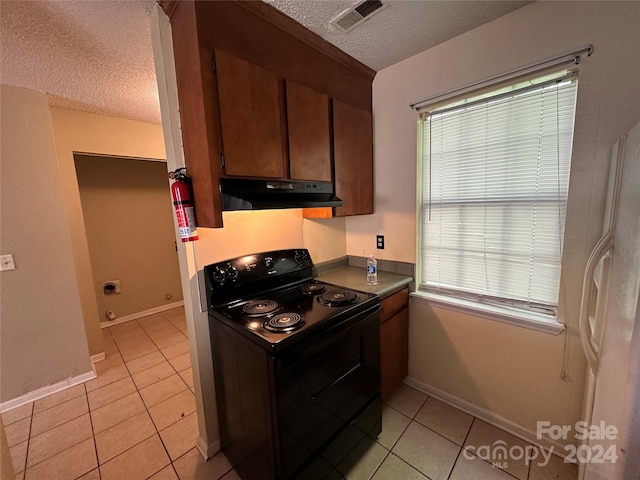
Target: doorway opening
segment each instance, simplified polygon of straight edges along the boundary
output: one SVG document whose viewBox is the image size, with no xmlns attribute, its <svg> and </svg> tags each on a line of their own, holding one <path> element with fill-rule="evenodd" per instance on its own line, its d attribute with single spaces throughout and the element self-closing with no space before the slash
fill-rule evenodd
<svg viewBox="0 0 640 480">
<path fill-rule="evenodd" d="M 93 277 L 93 284 L 102 328 L 182 306 L 183 295 L 181 284 L 166 165 L 166 161 L 145 159 L 74 153 L 74 159 Z"/>
</svg>

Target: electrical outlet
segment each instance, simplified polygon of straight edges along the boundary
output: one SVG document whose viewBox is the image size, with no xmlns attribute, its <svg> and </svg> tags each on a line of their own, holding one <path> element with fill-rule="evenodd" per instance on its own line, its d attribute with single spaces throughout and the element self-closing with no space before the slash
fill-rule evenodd
<svg viewBox="0 0 640 480">
<path fill-rule="evenodd" d="M 384 249 L 384 235 L 376 235 L 376 243 L 377 249 Z"/>
<path fill-rule="evenodd" d="M 12 254 L 8 254 L 6 255 L 1 255 L 0 258 L 0 271 L 4 271 L 15 270 L 16 268 L 13 256 Z"/>
</svg>

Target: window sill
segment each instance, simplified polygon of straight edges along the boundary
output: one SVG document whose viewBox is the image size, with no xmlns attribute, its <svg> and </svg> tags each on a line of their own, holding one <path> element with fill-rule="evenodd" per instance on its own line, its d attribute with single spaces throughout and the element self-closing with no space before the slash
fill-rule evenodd
<svg viewBox="0 0 640 480">
<path fill-rule="evenodd" d="M 484 305 L 471 301 L 420 291 L 410 293 L 410 295 L 415 301 L 463 313 L 469 314 L 490 320 L 496 321 L 546 333 L 554 335 L 559 335 L 565 331 L 565 325 L 548 316 L 540 314 L 525 312 L 504 307 L 499 307 L 491 305 Z"/>
</svg>

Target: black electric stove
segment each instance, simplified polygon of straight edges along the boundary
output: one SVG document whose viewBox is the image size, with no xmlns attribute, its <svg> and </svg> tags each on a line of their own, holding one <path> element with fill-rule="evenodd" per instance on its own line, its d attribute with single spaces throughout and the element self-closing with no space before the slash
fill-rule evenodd
<svg viewBox="0 0 640 480">
<path fill-rule="evenodd" d="M 243 480 L 309 478 L 307 467 L 350 424 L 369 425 L 373 435 L 379 434 L 381 413 L 380 390 L 379 327 L 380 302 L 376 295 L 348 289 L 314 280 L 314 267 L 307 249 L 298 249 L 253 254 L 207 266 L 204 270 L 206 281 L 210 328 L 213 347 L 217 402 L 222 447 Z"/>
<path fill-rule="evenodd" d="M 307 250 L 301 249 L 254 254 L 204 267 L 209 311 L 215 317 L 254 342 L 270 350 L 279 350 L 294 342 L 298 342 L 317 331 L 349 319 L 363 311 L 379 306 L 379 297 L 374 294 L 345 289 L 341 287 L 313 280 L 313 264 Z"/>
</svg>

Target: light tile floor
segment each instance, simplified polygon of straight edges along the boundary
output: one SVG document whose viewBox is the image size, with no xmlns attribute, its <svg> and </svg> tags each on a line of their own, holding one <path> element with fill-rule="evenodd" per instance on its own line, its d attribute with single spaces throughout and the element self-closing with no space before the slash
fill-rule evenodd
<svg viewBox="0 0 640 480">
<path fill-rule="evenodd" d="M 518 438 L 462 411 L 405 385 L 401 385 L 386 402 L 383 408 L 382 432 L 376 439 L 356 426 L 350 426 L 337 440 L 341 448 L 328 450 L 324 455 L 328 479 L 418 480 L 575 480 L 577 476 L 577 465 L 566 464 L 558 457 L 552 455 L 548 463 L 543 461 L 541 452 L 537 449 L 538 458 L 526 463 L 524 458 L 503 460 L 499 456 L 501 452 L 493 446 L 502 445 L 517 458 L 528 447 L 533 456 L 534 447 Z"/>
<path fill-rule="evenodd" d="M 2 414 L 17 480 L 59 480 L 80 478 L 84 480 L 141 480 L 149 478 L 159 480 L 204 478 L 233 480 L 238 478 L 223 454 L 205 463 L 195 448 L 197 425 L 192 373 L 184 312 L 178 308 L 102 330 L 107 359 L 96 363 L 97 378 Z"/>
<path fill-rule="evenodd" d="M 212 479 L 235 480 L 239 478 L 222 453 L 204 463 L 195 446 L 197 427 L 193 382 L 183 309 L 176 309 L 103 329 L 107 359 L 96 364 L 97 378 L 2 414 L 17 480 L 59 480 L 72 479 L 95 480 L 189 480 Z M 546 467 L 511 459 L 501 462 L 475 451 L 474 447 L 490 446 L 503 441 L 507 449 L 528 447 L 526 442 L 403 384 L 384 405 L 381 434 L 375 439 L 356 426 L 350 426 L 339 438 L 334 447 L 324 452 L 313 471 L 322 472 L 318 478 L 357 480 L 425 480 L 576 480 L 577 468 L 554 456 Z"/>
</svg>

